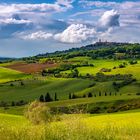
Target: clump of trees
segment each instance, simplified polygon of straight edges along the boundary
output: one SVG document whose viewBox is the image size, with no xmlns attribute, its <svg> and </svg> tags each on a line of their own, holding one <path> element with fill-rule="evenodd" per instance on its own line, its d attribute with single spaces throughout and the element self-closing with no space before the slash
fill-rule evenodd
<svg viewBox="0 0 140 140">
<path fill-rule="evenodd" d="M 128 85 L 136 81 L 136 79 L 135 78 L 131 78 L 133 77 L 132 76 L 126 77 L 124 77 L 126 78 L 122 80 L 124 81 L 118 82 L 113 82 L 112 84 L 117 91 L 119 91 L 120 88 L 124 86 Z"/>
<path fill-rule="evenodd" d="M 45 102 L 58 101 L 59 100 L 57 96 L 57 93 L 54 94 L 54 99 L 51 97 L 49 93 L 46 93 L 45 97 L 44 95 L 40 95 L 39 100 L 41 102 Z"/>
<path fill-rule="evenodd" d="M 23 100 L 18 100 L 20 101 L 14 101 L 10 102 L 0 101 L 0 107 L 4 107 L 15 106 L 22 106 L 27 104 L 27 102 Z"/>
<path fill-rule="evenodd" d="M 132 65 L 139 63 L 135 60 L 131 60 L 128 62 Z"/>
<path fill-rule="evenodd" d="M 78 70 L 76 69 L 79 67 L 88 66 L 92 67 L 91 66 L 93 67 L 95 65 L 91 64 L 90 65 L 87 61 L 83 61 L 85 62 L 81 62 L 80 64 L 61 64 L 59 67 L 51 69 L 43 70 L 42 70 L 41 74 L 43 75 L 41 76 L 54 75 L 56 77 L 63 77 L 64 75 L 60 73 L 60 72 L 68 70 L 71 70 L 71 73 L 66 76 L 72 78 L 73 77 L 77 77 L 78 75 L 77 74 Z M 76 72 L 76 76 L 75 74 Z"/>
</svg>

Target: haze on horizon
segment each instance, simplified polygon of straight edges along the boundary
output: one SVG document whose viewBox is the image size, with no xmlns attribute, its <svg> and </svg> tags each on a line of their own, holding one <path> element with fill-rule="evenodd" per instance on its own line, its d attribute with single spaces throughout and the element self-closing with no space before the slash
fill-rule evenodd
<svg viewBox="0 0 140 140">
<path fill-rule="evenodd" d="M 36 55 L 36 54 L 48 52 L 53 52 L 59 50 L 65 50 L 69 48 L 78 47 L 83 45 L 92 43 L 96 41 L 100 38 L 103 40 L 113 41 L 120 42 L 140 42 L 140 0 L 76 0 L 42 0 L 38 1 L 32 0 L 24 0 L 24 2 L 20 0 L 1 0 L 0 5 L 0 56 L 13 57 L 19 57 Z"/>
</svg>

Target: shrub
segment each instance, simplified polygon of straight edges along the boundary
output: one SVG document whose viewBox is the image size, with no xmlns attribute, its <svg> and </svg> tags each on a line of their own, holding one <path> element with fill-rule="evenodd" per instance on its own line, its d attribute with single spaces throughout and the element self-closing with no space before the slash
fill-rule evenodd
<svg viewBox="0 0 140 140">
<path fill-rule="evenodd" d="M 140 93 L 136 93 L 136 95 L 140 95 Z"/>
<path fill-rule="evenodd" d="M 125 65 L 124 64 L 120 64 L 119 67 L 120 68 L 125 68 Z"/>
<path fill-rule="evenodd" d="M 93 96 L 91 92 L 89 92 L 88 95 L 88 97 L 92 97 Z"/>
<path fill-rule="evenodd" d="M 139 63 L 135 60 L 131 60 L 128 62 L 132 65 Z"/>
<path fill-rule="evenodd" d="M 51 111 L 49 107 L 47 107 L 45 103 L 37 102 L 39 101 L 35 101 L 30 104 L 25 112 L 25 116 L 33 123 L 35 124 L 46 123 L 51 122 L 55 119 L 55 115 L 51 113 Z"/>
</svg>

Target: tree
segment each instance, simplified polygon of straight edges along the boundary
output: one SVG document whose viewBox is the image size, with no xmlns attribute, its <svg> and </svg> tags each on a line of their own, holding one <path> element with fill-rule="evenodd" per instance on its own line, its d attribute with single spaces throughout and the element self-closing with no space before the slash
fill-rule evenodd
<svg viewBox="0 0 140 140">
<path fill-rule="evenodd" d="M 111 96 L 112 95 L 111 91 L 109 95 Z"/>
<path fill-rule="evenodd" d="M 58 101 L 57 94 L 55 92 L 55 101 Z"/>
<path fill-rule="evenodd" d="M 99 92 L 99 96 L 101 96 L 101 92 Z"/>
<path fill-rule="evenodd" d="M 96 97 L 96 94 L 94 94 L 94 97 Z"/>
<path fill-rule="evenodd" d="M 105 96 L 107 96 L 107 93 L 105 91 Z"/>
<path fill-rule="evenodd" d="M 89 92 L 88 95 L 88 97 L 92 97 L 93 96 L 91 92 Z"/>
<path fill-rule="evenodd" d="M 15 106 L 15 102 L 13 101 L 12 100 L 11 106 Z"/>
<path fill-rule="evenodd" d="M 46 70 L 42 70 L 41 74 L 43 75 L 41 76 L 46 76 L 47 75 L 47 71 Z"/>
<path fill-rule="evenodd" d="M 84 94 L 83 97 L 84 98 L 87 96 Z"/>
<path fill-rule="evenodd" d="M 44 96 L 42 94 L 39 99 L 40 102 L 44 102 Z"/>
<path fill-rule="evenodd" d="M 20 82 L 21 86 L 24 86 L 24 84 L 21 80 L 21 84 Z"/>
<path fill-rule="evenodd" d="M 76 99 L 77 97 L 74 93 L 72 96 L 72 99 Z"/>
<path fill-rule="evenodd" d="M 69 99 L 72 99 L 71 93 L 69 93 Z"/>
<path fill-rule="evenodd" d="M 14 86 L 13 82 L 12 84 L 11 82 L 10 86 Z"/>
<path fill-rule="evenodd" d="M 115 91 L 115 96 L 117 96 L 117 93 Z"/>
<path fill-rule="evenodd" d="M 76 69 L 72 70 L 72 73 L 71 74 L 73 78 L 78 77 L 79 73 L 80 72 Z"/>
<path fill-rule="evenodd" d="M 45 102 L 48 102 L 53 101 L 49 93 L 48 92 L 45 96 Z"/>
</svg>

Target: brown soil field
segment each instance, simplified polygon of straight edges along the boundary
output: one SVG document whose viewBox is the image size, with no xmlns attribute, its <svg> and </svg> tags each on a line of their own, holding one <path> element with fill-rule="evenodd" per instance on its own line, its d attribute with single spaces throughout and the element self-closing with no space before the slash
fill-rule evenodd
<svg viewBox="0 0 140 140">
<path fill-rule="evenodd" d="M 10 65 L 4 67 L 12 69 L 19 71 L 29 74 L 32 73 L 36 73 L 42 71 L 43 69 L 50 68 L 54 68 L 58 66 L 58 64 L 54 63 L 48 63 L 42 64 L 34 63 L 26 64 L 28 63 L 24 63 L 18 62 L 20 63 L 17 63 Z"/>
</svg>

